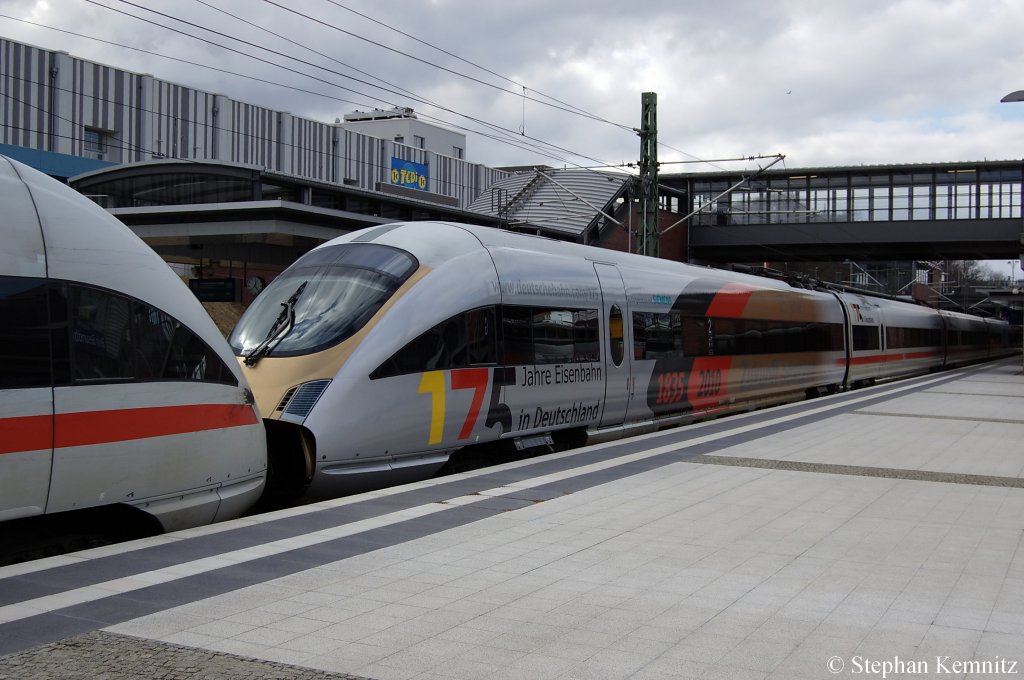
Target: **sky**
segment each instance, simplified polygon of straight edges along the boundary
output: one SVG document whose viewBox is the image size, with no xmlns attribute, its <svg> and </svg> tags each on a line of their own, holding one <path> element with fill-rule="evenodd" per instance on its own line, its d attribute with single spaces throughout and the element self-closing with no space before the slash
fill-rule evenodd
<svg viewBox="0 0 1024 680">
<path fill-rule="evenodd" d="M 0 0 L 0 35 L 327 123 L 355 110 L 411 106 L 421 118 L 467 133 L 466 159 L 487 165 L 616 166 L 638 162 L 641 92 L 655 92 L 661 172 L 732 170 L 766 165 L 770 160 L 724 161 L 758 155 L 785 154 L 784 168 L 1012 159 L 1024 157 L 1024 103 L 1000 104 L 1001 97 L 1024 86 L 1024 3 L 1017 0 L 704 0 L 513 0 L 138 0 Z"/>
</svg>

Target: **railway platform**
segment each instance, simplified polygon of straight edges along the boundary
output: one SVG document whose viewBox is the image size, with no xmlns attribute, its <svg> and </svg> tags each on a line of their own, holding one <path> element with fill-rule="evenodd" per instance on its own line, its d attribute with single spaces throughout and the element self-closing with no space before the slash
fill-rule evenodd
<svg viewBox="0 0 1024 680">
<path fill-rule="evenodd" d="M 419 483 L 0 569 L 0 678 L 373 678 L 377 680 L 668 678 L 1004 677 L 1024 674 L 1024 377 L 1018 357 Z"/>
</svg>

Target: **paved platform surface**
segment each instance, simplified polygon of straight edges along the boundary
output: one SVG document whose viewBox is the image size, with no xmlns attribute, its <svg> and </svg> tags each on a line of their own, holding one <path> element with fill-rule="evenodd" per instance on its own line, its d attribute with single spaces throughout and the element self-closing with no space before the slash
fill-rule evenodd
<svg viewBox="0 0 1024 680">
<path fill-rule="evenodd" d="M 1009 677 L 1024 675 L 1024 380 L 1019 359 L 935 375 L 414 485 L 0 570 L 0 656 L 0 678 L 135 677 L 365 677 L 379 680 L 509 678 L 644 678 Z"/>
</svg>

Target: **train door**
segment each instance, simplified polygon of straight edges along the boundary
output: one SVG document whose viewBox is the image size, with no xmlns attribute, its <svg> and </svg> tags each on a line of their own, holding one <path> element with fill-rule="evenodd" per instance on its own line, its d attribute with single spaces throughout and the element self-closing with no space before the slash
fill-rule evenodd
<svg viewBox="0 0 1024 680">
<path fill-rule="evenodd" d="M 600 427 L 614 426 L 625 422 L 634 386 L 632 375 L 632 344 L 628 336 L 631 328 L 625 286 L 620 273 L 614 265 L 594 263 L 602 294 L 601 329 L 602 354 L 605 373 L 605 392 Z"/>
<path fill-rule="evenodd" d="M 849 388 L 852 346 L 852 342 L 847 329 L 851 328 L 851 320 L 850 313 L 843 299 L 838 292 L 832 291 L 832 293 L 838 302 L 843 314 L 844 325 L 843 342 L 845 355 L 844 360 L 844 374 L 841 383 L 843 389 Z"/>
</svg>

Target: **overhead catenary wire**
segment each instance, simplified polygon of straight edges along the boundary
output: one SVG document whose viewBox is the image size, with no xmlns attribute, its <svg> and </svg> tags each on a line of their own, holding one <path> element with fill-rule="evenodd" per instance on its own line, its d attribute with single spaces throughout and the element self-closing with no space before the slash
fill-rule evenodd
<svg viewBox="0 0 1024 680">
<path fill-rule="evenodd" d="M 624 130 L 635 131 L 635 127 L 612 121 L 558 98 L 533 88 L 529 88 L 524 84 L 434 44 L 368 15 L 350 8 L 335 0 L 324 0 L 341 9 L 345 10 L 392 31 L 487 73 L 523 89 L 523 128 L 525 128 L 525 105 L 527 98 L 525 93 L 528 89 L 544 97 L 581 113 L 594 120 L 600 121 Z M 706 163 L 723 171 L 725 169 L 715 165 L 713 160 L 703 160 L 685 151 L 659 140 L 658 145 L 694 159 L 693 162 Z"/>
<path fill-rule="evenodd" d="M 523 95 L 478 78 L 460 72 L 384 44 L 335 25 L 281 4 L 273 0 L 263 0 L 263 2 L 325 27 L 400 55 L 407 58 L 487 87 L 518 97 Z M 530 97 L 526 97 L 531 101 L 559 110 L 581 116 L 600 122 L 610 122 L 590 113 Z M 612 124 L 632 131 L 631 127 L 618 125 Z M 123 2 L 127 0 L 118 0 Z"/>
<path fill-rule="evenodd" d="M 96 0 L 84 0 L 94 5 L 188 37 L 304 77 L 363 96 L 396 106 L 398 104 L 324 79 L 217 42 L 157 22 L 104 4 Z M 116 0 L 123 4 L 142 9 L 196 28 L 236 41 L 245 45 L 319 69 L 393 94 L 406 95 L 302 59 L 211 29 L 156 11 L 126 0 Z M 509 129 L 479 119 L 443 106 L 434 104 L 443 110 L 465 118 L 471 121 L 508 134 L 516 138 L 524 137 Z M 544 145 L 549 148 L 601 164 L 608 164 L 604 161 L 530 136 L 525 136 L 528 140 Z"/>
<path fill-rule="evenodd" d="M 411 34 L 342 4 L 336 0 L 325 0 L 329 3 L 341 9 L 345 10 L 421 44 L 436 50 L 455 59 L 523 89 L 523 102 L 525 107 L 526 91 L 529 90 L 593 119 L 627 130 L 632 131 L 632 126 L 614 122 L 558 98 L 526 85 L 465 58 L 446 49 Z"/>
<path fill-rule="evenodd" d="M 523 92 L 522 100 L 523 114 L 522 130 L 525 130 L 525 105 L 527 98 L 526 93 L 528 89 L 546 98 L 580 113 L 593 120 L 603 122 L 621 129 L 636 132 L 635 127 L 612 121 L 558 98 L 526 85 L 452 52 L 395 27 L 387 23 L 350 8 L 335 0 L 324 0 L 339 8 L 352 13 L 396 33 L 426 46 L 521 88 Z M 659 140 L 659 145 L 688 157 L 699 163 L 707 163 L 719 169 L 725 170 L 710 160 L 705 161 L 689 153 Z M 381 46 L 387 49 L 392 49 L 386 46 Z"/>
<path fill-rule="evenodd" d="M 414 100 L 459 115 L 491 129 L 516 141 L 518 148 L 524 149 L 519 143 L 519 137 L 525 137 L 533 142 L 560 150 L 562 149 L 549 143 L 525 135 L 525 96 L 523 100 L 523 113 L 524 123 L 520 127 L 518 138 L 512 131 L 480 119 L 472 118 L 453 110 L 447 108 L 432 100 L 417 94 L 390 81 L 343 62 L 323 52 L 319 51 L 274 31 L 212 5 L 204 0 L 195 0 L 196 2 L 270 35 L 274 36 L 292 45 L 309 51 L 333 62 L 351 69 L 356 72 L 379 81 L 394 89 L 394 90 L 384 90 L 395 94 L 395 90 L 405 94 Z M 569 163 L 568 159 L 550 154 L 549 158 Z M 446 125 L 453 125 L 451 122 L 436 118 L 430 118 Z M 476 133 L 477 131 L 461 127 L 464 131 Z M 421 111 L 419 115 L 425 118 L 431 117 Z M 528 148 L 542 148 L 529 143 Z M 568 150 L 563 150 L 567 153 L 578 155 Z M 524 85 L 524 96 L 526 90 Z"/>
<path fill-rule="evenodd" d="M 311 90 L 198 62 L 148 50 L 141 48 L 95 37 L 72 31 L 0 13 L 0 17 L 19 22 L 129 50 L 135 51 L 184 64 L 262 83 L 353 105 L 359 107 L 373 107 L 369 104 L 328 94 L 322 91 Z M 527 142 L 520 141 L 520 136 L 513 133 L 506 137 L 500 137 L 484 132 L 465 127 L 439 118 L 433 118 L 440 123 L 527 151 L 538 154 L 555 161 L 569 163 L 568 159 L 554 154 Z M 374 99 L 382 103 L 392 103 L 342 86 L 337 87 Z"/>
</svg>

